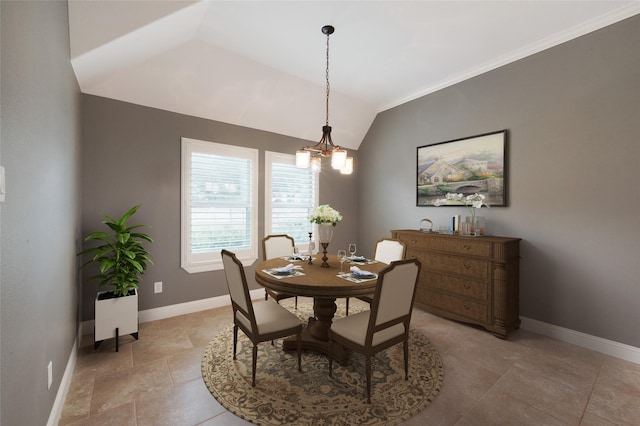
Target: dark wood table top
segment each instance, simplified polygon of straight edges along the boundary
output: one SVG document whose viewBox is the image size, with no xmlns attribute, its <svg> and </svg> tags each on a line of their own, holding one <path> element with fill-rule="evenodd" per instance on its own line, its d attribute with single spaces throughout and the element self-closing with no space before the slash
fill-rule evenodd
<svg viewBox="0 0 640 426">
<path fill-rule="evenodd" d="M 256 265 L 255 274 L 256 281 L 264 287 L 274 290 L 297 295 L 333 298 L 354 297 L 369 294 L 374 291 L 377 280 L 374 279 L 357 283 L 339 277 L 340 269 L 340 263 L 336 255 L 328 255 L 329 268 L 320 267 L 322 261 L 318 255 L 311 266 L 305 261 L 291 262 L 281 258 L 276 258 L 261 262 Z M 262 270 L 285 266 L 290 263 L 302 266 L 304 275 L 279 278 L 273 277 Z M 389 265 L 381 262 L 369 264 L 363 264 L 344 262 L 343 271 L 348 271 L 351 266 L 357 266 L 362 270 L 378 273 Z"/>
</svg>

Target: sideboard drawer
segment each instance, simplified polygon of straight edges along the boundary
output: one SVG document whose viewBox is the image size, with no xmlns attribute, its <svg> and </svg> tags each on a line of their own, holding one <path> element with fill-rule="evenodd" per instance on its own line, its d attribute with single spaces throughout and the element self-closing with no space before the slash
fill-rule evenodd
<svg viewBox="0 0 640 426">
<path fill-rule="evenodd" d="M 433 292 L 430 296 L 429 304 L 433 306 L 472 320 L 486 323 L 489 319 L 488 310 L 488 306 L 479 302 L 475 302 L 459 297 L 444 294 L 437 292 Z"/>
<path fill-rule="evenodd" d="M 426 284 L 430 288 L 456 294 L 464 297 L 477 299 L 486 303 L 489 299 L 489 288 L 487 281 L 476 281 L 430 271 L 425 277 Z"/>
<path fill-rule="evenodd" d="M 407 245 L 408 250 L 413 248 L 431 250 L 441 251 L 465 255 L 491 258 L 491 242 L 479 240 L 472 237 L 454 237 L 454 238 L 437 235 L 432 238 L 417 238 L 414 236 L 408 235 L 401 238 Z"/>
<path fill-rule="evenodd" d="M 471 277 L 477 279 L 484 280 L 489 278 L 490 266 L 490 262 L 471 258 L 434 253 L 424 254 L 426 253 L 416 253 L 416 257 L 421 261 L 424 269 L 438 271 Z"/>
</svg>

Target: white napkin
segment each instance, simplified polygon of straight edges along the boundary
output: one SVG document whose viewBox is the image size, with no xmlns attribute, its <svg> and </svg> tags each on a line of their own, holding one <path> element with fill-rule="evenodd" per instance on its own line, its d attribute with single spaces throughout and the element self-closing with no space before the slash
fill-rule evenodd
<svg viewBox="0 0 640 426">
<path fill-rule="evenodd" d="M 281 267 L 273 268 L 272 271 L 275 272 L 289 272 L 293 270 L 294 269 L 294 265 L 291 263 L 283 267 Z"/>
<path fill-rule="evenodd" d="M 308 260 L 309 256 L 307 255 L 293 255 L 288 259 L 295 260 L 299 260 L 304 261 Z"/>
<path fill-rule="evenodd" d="M 291 263 L 286 266 L 282 266 L 278 268 L 275 268 L 271 269 L 271 272 L 276 272 L 280 273 L 287 272 L 291 272 L 295 269 L 298 270 L 302 270 L 302 266 L 298 265 L 293 266 L 293 263 Z"/>
<path fill-rule="evenodd" d="M 355 276 L 366 277 L 372 276 L 374 275 L 372 272 L 360 270 L 357 266 L 352 266 L 351 268 L 350 266 L 350 270 Z"/>
<path fill-rule="evenodd" d="M 367 260 L 366 259 L 364 256 L 352 256 L 350 259 L 354 261 L 359 261 L 363 262 Z"/>
</svg>

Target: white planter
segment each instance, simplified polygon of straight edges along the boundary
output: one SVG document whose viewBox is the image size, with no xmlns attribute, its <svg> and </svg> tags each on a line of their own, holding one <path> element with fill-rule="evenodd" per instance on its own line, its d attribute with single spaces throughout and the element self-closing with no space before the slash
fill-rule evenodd
<svg viewBox="0 0 640 426">
<path fill-rule="evenodd" d="M 98 300 L 99 295 L 107 292 L 99 292 L 95 301 L 95 331 L 94 336 L 95 348 L 103 340 L 129 334 L 133 334 L 137 341 L 138 323 L 138 294 L 136 289 L 134 294 L 127 296 L 102 300 Z M 118 344 L 116 341 L 116 351 Z"/>
</svg>

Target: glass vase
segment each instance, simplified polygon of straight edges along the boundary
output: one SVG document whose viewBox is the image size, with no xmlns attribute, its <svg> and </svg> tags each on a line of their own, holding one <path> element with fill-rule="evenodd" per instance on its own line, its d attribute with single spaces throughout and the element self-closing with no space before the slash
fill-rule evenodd
<svg viewBox="0 0 640 426">
<path fill-rule="evenodd" d="M 319 240 L 323 250 L 323 254 L 321 267 L 329 267 L 327 254 L 327 248 L 331 240 L 333 233 L 333 228 L 334 228 L 333 224 L 327 223 L 323 223 L 318 225 L 318 234 Z"/>
<path fill-rule="evenodd" d="M 472 224 L 472 235 L 477 236 L 485 235 L 485 218 L 481 216 L 474 216 Z"/>
<path fill-rule="evenodd" d="M 334 226 L 332 224 L 328 223 L 324 224 L 323 222 L 323 224 L 319 224 L 319 233 L 318 231 L 319 241 L 322 243 L 328 243 L 332 240 L 333 230 Z"/>
</svg>

